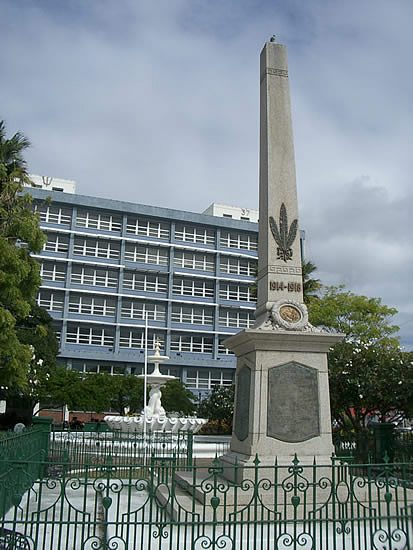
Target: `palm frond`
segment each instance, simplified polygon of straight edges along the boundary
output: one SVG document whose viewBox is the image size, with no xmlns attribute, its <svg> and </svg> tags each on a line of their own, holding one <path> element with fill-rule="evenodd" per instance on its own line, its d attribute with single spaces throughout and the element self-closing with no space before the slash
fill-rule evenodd
<svg viewBox="0 0 413 550">
<path fill-rule="evenodd" d="M 269 222 L 271 230 L 271 231 L 276 242 L 280 247 L 281 245 L 281 240 L 280 233 L 279 233 L 277 225 L 273 217 L 271 216 L 270 215 Z"/>
<path fill-rule="evenodd" d="M 289 231 L 286 246 L 286 248 L 291 248 L 292 245 L 295 239 L 297 234 L 298 225 L 298 221 L 296 218 L 292 223 L 290 228 Z"/>
<path fill-rule="evenodd" d="M 288 234 L 288 224 L 287 211 L 284 203 L 281 204 L 280 213 L 279 223 L 280 229 L 280 233 L 281 241 L 280 246 L 283 248 L 288 248 L 287 246 Z"/>
</svg>

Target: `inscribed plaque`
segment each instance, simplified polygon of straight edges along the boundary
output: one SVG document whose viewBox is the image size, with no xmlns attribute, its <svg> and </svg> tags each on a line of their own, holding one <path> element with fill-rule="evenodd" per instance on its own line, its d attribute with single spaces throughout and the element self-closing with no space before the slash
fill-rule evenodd
<svg viewBox="0 0 413 550">
<path fill-rule="evenodd" d="M 317 370 L 294 363 L 291 363 L 269 369 L 268 376 L 267 436 L 286 442 L 301 442 L 320 435 L 318 385 Z"/>
<path fill-rule="evenodd" d="M 243 441 L 248 437 L 249 429 L 250 390 L 251 384 L 251 369 L 244 365 L 239 372 L 237 381 L 236 402 L 236 411 L 234 425 L 234 432 L 239 441 Z"/>
</svg>

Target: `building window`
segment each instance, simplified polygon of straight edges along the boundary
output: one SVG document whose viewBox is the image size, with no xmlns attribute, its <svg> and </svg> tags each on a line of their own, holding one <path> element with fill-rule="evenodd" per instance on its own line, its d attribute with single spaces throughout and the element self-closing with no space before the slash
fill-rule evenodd
<svg viewBox="0 0 413 550">
<path fill-rule="evenodd" d="M 87 228 L 113 232 L 120 232 L 122 227 L 122 220 L 120 216 L 114 215 L 107 213 L 102 213 L 84 210 L 78 210 L 76 221 L 76 226 Z"/>
<path fill-rule="evenodd" d="M 126 243 L 125 250 L 125 260 L 132 262 L 158 265 L 167 266 L 168 264 L 169 253 L 168 249 L 164 248 L 142 246 L 131 243 Z"/>
<path fill-rule="evenodd" d="M 251 294 L 251 289 L 249 285 L 245 285 L 233 283 L 227 283 L 220 281 L 220 288 L 219 293 L 220 299 L 234 301 L 254 302 L 257 300 Z"/>
<path fill-rule="evenodd" d="M 117 288 L 118 284 L 118 271 L 93 268 L 82 266 L 75 263 L 72 267 L 71 282 L 75 284 L 106 287 L 111 288 Z"/>
<path fill-rule="evenodd" d="M 124 271 L 123 282 L 123 289 L 148 292 L 161 293 L 165 293 L 167 290 L 167 277 L 161 275 L 141 273 L 132 271 Z"/>
<path fill-rule="evenodd" d="M 225 347 L 223 343 L 228 337 L 229 336 L 223 336 L 219 338 L 218 349 L 218 354 L 223 355 L 234 355 L 234 353 Z"/>
<path fill-rule="evenodd" d="M 188 251 L 176 250 L 174 257 L 174 266 L 177 267 L 196 270 L 202 271 L 213 272 L 215 271 L 215 261 L 212 255 L 193 252 Z"/>
<path fill-rule="evenodd" d="M 238 328 L 250 328 L 254 323 L 254 315 L 252 311 L 251 312 L 243 310 L 233 309 L 229 309 L 221 308 L 219 314 L 219 326 L 223 327 Z"/>
<path fill-rule="evenodd" d="M 64 292 L 56 292 L 44 289 L 40 289 L 38 294 L 36 300 L 37 305 L 49 311 L 62 312 L 64 308 Z"/>
<path fill-rule="evenodd" d="M 166 308 L 164 304 L 152 303 L 134 300 L 128 300 L 124 298 L 122 302 L 121 315 L 122 318 L 126 318 L 144 320 L 147 318 L 151 320 L 160 321 L 165 321 L 166 315 Z"/>
<path fill-rule="evenodd" d="M 168 240 L 170 235 L 169 224 L 155 221 L 151 221 L 146 219 L 129 217 L 127 219 L 127 227 L 126 232 L 129 234 L 152 237 L 162 239 Z"/>
<path fill-rule="evenodd" d="M 238 275 L 253 276 L 255 272 L 256 261 L 251 261 L 247 259 L 237 257 L 227 256 L 221 256 L 220 265 L 220 269 L 221 273 Z"/>
<path fill-rule="evenodd" d="M 106 373 L 112 375 L 125 374 L 125 369 L 124 365 L 116 365 L 102 363 L 98 363 L 91 361 L 72 361 L 72 370 L 74 370 L 90 374 L 101 373 Z"/>
<path fill-rule="evenodd" d="M 109 327 L 95 327 L 81 326 L 72 324 L 68 324 L 66 338 L 66 343 L 71 344 L 75 344 L 97 346 L 112 346 L 114 342 L 114 330 Z"/>
<path fill-rule="evenodd" d="M 46 233 L 47 238 L 47 242 L 43 246 L 43 250 L 45 251 L 59 253 L 67 253 L 69 246 L 69 235 L 65 234 L 50 233 Z"/>
<path fill-rule="evenodd" d="M 215 230 L 205 228 L 192 226 L 188 226 L 181 224 L 177 224 L 175 230 L 175 239 L 179 241 L 215 245 Z"/>
<path fill-rule="evenodd" d="M 189 306 L 173 305 L 172 308 L 171 318 L 172 322 L 178 323 L 189 324 L 208 325 L 213 326 L 213 317 L 214 310 L 211 308 L 206 308 L 193 306 Z"/>
<path fill-rule="evenodd" d="M 116 300 L 113 298 L 109 298 L 96 296 L 80 295 L 72 294 L 71 292 L 69 299 L 69 312 L 71 313 L 91 315 L 106 316 L 115 316 L 116 310 Z"/>
<path fill-rule="evenodd" d="M 211 354 L 213 350 L 213 337 L 208 337 L 195 335 L 177 334 L 172 334 L 171 339 L 171 351 L 178 352 L 203 353 L 207 354 Z"/>
<path fill-rule="evenodd" d="M 57 224 L 69 226 L 71 225 L 72 214 L 72 210 L 68 208 L 62 208 L 58 206 L 54 205 L 49 205 L 46 203 L 36 203 L 34 206 L 34 211 L 39 213 L 40 219 L 41 222 Z"/>
<path fill-rule="evenodd" d="M 220 245 L 221 247 L 238 249 L 256 251 L 258 248 L 258 239 L 257 235 L 253 234 L 241 233 L 225 231 L 222 231 L 220 241 Z"/>
<path fill-rule="evenodd" d="M 98 239 L 92 239 L 77 237 L 75 237 L 73 252 L 74 255 L 87 256 L 109 259 L 118 259 L 120 256 L 120 243 L 116 242 L 106 241 Z"/>
<path fill-rule="evenodd" d="M 173 287 L 172 291 L 174 295 L 191 296 L 201 297 L 206 298 L 213 298 L 215 289 L 214 283 L 212 280 L 192 279 L 185 278 L 181 277 L 174 277 Z"/>
<path fill-rule="evenodd" d="M 140 328 L 132 329 L 125 327 L 121 327 L 120 334 L 120 347 L 124 348 L 145 349 L 145 331 Z M 164 334 L 151 331 L 148 331 L 148 349 L 153 350 L 157 342 L 159 342 L 160 348 L 162 351 L 164 348 Z"/>
<path fill-rule="evenodd" d="M 62 324 L 57 322 L 53 322 L 55 323 L 52 323 L 53 330 L 55 331 L 56 337 L 56 338 L 60 344 L 61 338 Z"/>
<path fill-rule="evenodd" d="M 50 281 L 61 282 L 65 281 L 66 277 L 66 264 L 58 262 L 54 263 L 55 262 L 41 262 L 40 267 L 40 276 L 43 281 Z"/>
<path fill-rule="evenodd" d="M 210 390 L 214 388 L 214 386 L 231 386 L 233 383 L 233 372 L 228 369 L 224 370 L 216 369 L 210 370 L 204 369 L 188 368 L 187 375 L 186 384 L 189 388 Z"/>
</svg>

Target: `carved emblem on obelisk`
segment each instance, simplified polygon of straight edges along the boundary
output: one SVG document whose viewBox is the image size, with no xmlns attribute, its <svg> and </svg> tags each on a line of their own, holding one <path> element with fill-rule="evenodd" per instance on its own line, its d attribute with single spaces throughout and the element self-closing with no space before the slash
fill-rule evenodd
<svg viewBox="0 0 413 550">
<path fill-rule="evenodd" d="M 290 228 L 288 225 L 287 211 L 284 203 L 282 203 L 280 208 L 279 223 L 278 227 L 276 222 L 272 216 L 269 217 L 269 222 L 272 234 L 278 246 L 277 251 L 277 259 L 281 259 L 285 262 L 292 259 L 293 255 L 292 244 L 293 244 L 297 234 L 298 220 L 296 219 L 292 222 Z"/>
</svg>

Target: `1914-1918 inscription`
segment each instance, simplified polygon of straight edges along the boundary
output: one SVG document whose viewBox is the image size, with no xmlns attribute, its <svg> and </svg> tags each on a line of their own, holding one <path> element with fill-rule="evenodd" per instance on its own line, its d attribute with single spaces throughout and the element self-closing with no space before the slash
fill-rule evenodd
<svg viewBox="0 0 413 550">
<path fill-rule="evenodd" d="M 270 291 L 282 291 L 286 290 L 289 292 L 301 292 L 301 284 L 299 283 L 293 282 L 273 281 L 272 279 L 269 283 L 269 287 Z"/>
<path fill-rule="evenodd" d="M 267 421 L 267 435 L 279 440 L 289 442 L 301 442 L 320 435 L 318 387 L 317 370 L 295 363 L 289 363 L 281 366 L 270 368 L 268 372 L 268 398 Z"/>
</svg>

